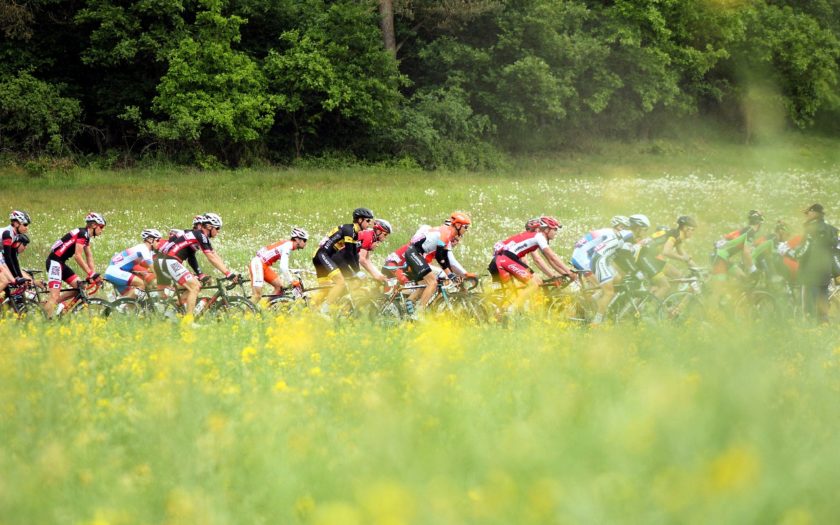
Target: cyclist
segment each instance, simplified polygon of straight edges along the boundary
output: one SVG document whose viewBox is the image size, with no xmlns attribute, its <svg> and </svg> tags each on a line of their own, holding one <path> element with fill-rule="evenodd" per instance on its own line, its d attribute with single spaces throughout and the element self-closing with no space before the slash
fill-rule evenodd
<svg viewBox="0 0 840 525">
<path fill-rule="evenodd" d="M 360 270 L 358 249 L 359 233 L 367 229 L 373 224 L 374 214 L 370 209 L 361 207 L 354 210 L 352 216 L 353 222 L 335 227 L 320 243 L 313 259 L 313 263 L 319 283 L 324 284 L 330 281 L 334 284 L 326 294 L 319 297 L 316 301 L 323 301 L 321 308 L 321 313 L 327 313 L 330 307 L 345 291 L 345 274 L 354 275 L 359 278 L 364 278 L 366 274 Z"/>
<path fill-rule="evenodd" d="M 387 220 L 381 219 L 375 219 L 372 228 L 367 230 L 361 231 L 358 236 L 359 244 L 359 264 L 373 279 L 384 283 L 388 278 L 374 266 L 370 258 L 370 254 L 382 243 L 388 238 L 392 231 L 391 225 Z"/>
<path fill-rule="evenodd" d="M 236 281 L 240 277 L 226 267 L 221 258 L 212 248 L 211 239 L 217 237 L 223 225 L 221 217 L 214 213 L 207 213 L 202 216 L 200 223 L 192 230 L 170 239 L 163 247 L 161 251 L 162 257 L 155 262 L 165 280 L 162 284 L 176 283 L 186 288 L 186 296 L 184 302 L 187 314 L 193 314 L 198 294 L 201 288 L 201 283 L 184 267 L 183 262 L 189 255 L 201 250 L 212 265 L 229 279 Z"/>
<path fill-rule="evenodd" d="M 691 238 L 696 227 L 696 221 L 689 216 L 684 215 L 677 217 L 676 228 L 660 228 L 649 237 L 639 242 L 637 265 L 647 279 L 651 280 L 653 285 L 651 290 L 660 300 L 664 297 L 670 287 L 667 277 L 676 278 L 681 277 L 681 272 L 669 264 L 669 260 L 675 260 L 685 264 L 689 267 L 697 267 L 692 258 L 684 249 L 684 243 Z"/>
<path fill-rule="evenodd" d="M 105 219 L 100 213 L 92 212 L 85 217 L 85 226 L 73 229 L 53 244 L 46 261 L 49 295 L 44 305 L 47 317 L 52 317 L 58 304 L 75 295 L 72 291 L 61 294 L 60 290 L 62 281 L 66 282 L 71 288 L 78 288 L 80 284 L 76 274 L 66 263 L 72 257 L 81 270 L 85 272 L 88 280 L 95 281 L 101 280 L 100 274 L 96 273 L 94 260 L 90 244 L 92 239 L 101 235 L 106 225 Z"/>
<path fill-rule="evenodd" d="M 614 259 L 620 258 L 627 273 L 635 271 L 637 279 L 643 277 L 633 262 L 634 247 L 630 242 L 635 238 L 640 238 L 643 232 L 650 228 L 650 221 L 645 215 L 638 214 L 628 217 L 629 230 L 622 228 L 615 228 L 594 248 L 591 263 L 595 279 L 601 288 L 602 294 L 596 298 L 597 311 L 592 323 L 597 324 L 602 323 L 607 307 L 615 294 L 615 283 L 621 281 L 621 276 L 617 274 L 612 264 Z"/>
<path fill-rule="evenodd" d="M 715 243 L 712 261 L 712 273 L 715 281 L 720 282 L 726 279 L 727 275 L 731 273 L 739 277 L 744 277 L 748 274 L 756 273 L 757 268 L 753 260 L 752 254 L 755 238 L 765 219 L 762 213 L 757 210 L 750 210 L 747 215 L 748 225 L 728 233 Z M 741 267 L 737 265 L 740 258 Z"/>
<path fill-rule="evenodd" d="M 459 276 L 453 269 L 466 273 L 460 265 L 453 267 L 449 254 L 453 239 L 463 237 L 471 226 L 471 220 L 467 214 L 460 212 L 453 212 L 448 220 L 438 227 L 422 228 L 412 238 L 405 252 L 408 278 L 426 284 L 419 295 L 418 313 L 423 311 L 437 288 L 436 276 L 426 259 L 427 255 L 432 254 L 449 279 L 455 279 Z"/>
<path fill-rule="evenodd" d="M 550 278 L 562 275 L 573 277 L 574 273 L 565 265 L 549 246 L 549 242 L 554 239 L 562 226 L 555 218 L 548 216 L 541 216 L 538 227 L 535 231 L 525 231 L 495 244 L 493 257 L 488 268 L 493 279 L 506 284 L 512 277 L 527 285 L 515 295 L 512 307 L 516 309 L 520 308 L 531 295 L 538 290 L 543 281 L 539 276 L 535 275 L 528 265 L 523 260 L 526 255 L 530 254 L 533 261 L 542 272 Z M 545 259 L 536 256 L 537 249 L 541 252 Z"/>
<path fill-rule="evenodd" d="M 121 296 L 136 297 L 138 293 L 147 291 L 154 280 L 148 281 L 147 276 L 153 275 L 151 269 L 153 262 L 153 252 L 156 248 L 158 241 L 162 238 L 162 234 L 156 229 L 144 229 L 141 233 L 142 242 L 113 256 L 104 274 L 105 280 L 113 284 Z"/>
<path fill-rule="evenodd" d="M 10 284 L 15 282 L 20 279 L 30 279 L 32 276 L 25 275 L 22 271 L 18 260 L 19 248 L 21 245 L 19 238 L 21 235 L 28 239 L 25 234 L 28 232 L 31 221 L 29 215 L 23 211 L 13 210 L 10 215 L 10 225 L 0 230 L 0 242 L 2 242 L 2 251 L 0 251 L 0 293 Z"/>
<path fill-rule="evenodd" d="M 597 246 L 607 238 L 613 236 L 618 232 L 630 228 L 630 221 L 627 216 L 617 215 L 611 218 L 611 227 L 592 230 L 582 237 L 575 243 L 571 260 L 572 265 L 577 269 L 583 271 L 591 272 L 591 260 L 595 247 Z"/>
<path fill-rule="evenodd" d="M 274 294 L 281 294 L 283 288 L 289 286 L 299 286 L 300 284 L 292 275 L 289 270 L 289 260 L 291 251 L 304 249 L 309 237 L 308 232 L 301 227 L 292 227 L 290 234 L 290 240 L 281 240 L 260 249 L 250 263 L 249 268 L 252 290 L 252 301 L 255 305 L 261 300 L 263 287 L 266 282 L 274 286 Z M 272 265 L 279 260 L 279 275 L 275 272 Z"/>
</svg>

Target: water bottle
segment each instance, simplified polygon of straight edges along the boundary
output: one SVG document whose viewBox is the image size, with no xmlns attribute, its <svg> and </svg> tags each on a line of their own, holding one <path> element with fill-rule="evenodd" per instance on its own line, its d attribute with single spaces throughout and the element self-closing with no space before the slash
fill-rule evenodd
<svg viewBox="0 0 840 525">
<path fill-rule="evenodd" d="M 194 315 L 197 316 L 201 314 L 208 300 L 205 298 L 200 298 L 196 305 L 194 312 Z"/>
<path fill-rule="evenodd" d="M 409 299 L 406 299 L 405 304 L 406 309 L 406 313 L 410 316 L 413 316 L 415 312 L 415 306 L 413 301 Z"/>
<path fill-rule="evenodd" d="M 54 315 L 57 316 L 61 315 L 65 308 L 65 304 L 63 303 L 59 303 L 56 308 L 55 313 Z"/>
</svg>

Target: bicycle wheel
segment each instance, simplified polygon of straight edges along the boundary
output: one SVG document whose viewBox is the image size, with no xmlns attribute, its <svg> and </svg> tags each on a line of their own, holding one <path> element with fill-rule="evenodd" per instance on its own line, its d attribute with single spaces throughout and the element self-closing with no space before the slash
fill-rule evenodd
<svg viewBox="0 0 840 525">
<path fill-rule="evenodd" d="M 705 306 L 701 298 L 695 292 L 679 291 L 666 296 L 664 300 L 660 303 L 657 313 L 659 320 L 676 324 L 681 324 L 690 319 L 701 320 L 705 317 Z"/>
<path fill-rule="evenodd" d="M 557 294 L 547 308 L 549 317 L 558 320 L 581 326 L 589 324 L 593 318 L 596 310 L 594 302 L 590 296 L 577 294 Z"/>
<path fill-rule="evenodd" d="M 228 297 L 224 300 L 220 299 L 214 302 L 207 313 L 215 317 L 223 318 L 250 313 L 256 313 L 258 308 L 248 299 L 244 297 L 233 296 Z"/>
<path fill-rule="evenodd" d="M 628 299 L 629 309 L 624 310 L 621 320 L 637 323 L 647 323 L 658 320 L 658 312 L 661 305 L 661 301 L 657 297 L 649 293 L 639 295 L 634 295 Z"/>
<path fill-rule="evenodd" d="M 145 317 L 147 312 L 142 302 L 135 298 L 129 297 L 123 297 L 115 300 L 111 305 L 111 314 L 125 316 Z"/>
<path fill-rule="evenodd" d="M 742 319 L 760 322 L 773 322 L 779 320 L 781 315 L 780 307 L 773 295 L 767 292 L 759 290 L 753 290 L 744 293 L 740 298 L 736 304 L 736 314 Z"/>
<path fill-rule="evenodd" d="M 12 308 L 19 320 L 42 320 L 46 319 L 46 313 L 43 308 L 38 302 L 24 298 L 13 305 Z"/>
<path fill-rule="evenodd" d="M 74 316 L 101 317 L 106 318 L 111 314 L 111 303 L 105 300 L 93 297 L 91 297 L 84 301 L 78 301 L 68 313 Z"/>
</svg>

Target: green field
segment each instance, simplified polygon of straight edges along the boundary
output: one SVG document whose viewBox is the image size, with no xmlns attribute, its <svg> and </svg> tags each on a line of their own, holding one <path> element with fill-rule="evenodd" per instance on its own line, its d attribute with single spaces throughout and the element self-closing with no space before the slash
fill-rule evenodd
<svg viewBox="0 0 840 525">
<path fill-rule="evenodd" d="M 535 318 L 504 326 L 478 326 L 442 317 L 391 329 L 362 323 L 333 323 L 307 315 L 293 318 L 249 318 L 197 328 L 170 322 L 143 323 L 127 319 L 42 323 L 0 322 L 0 524 L 267 523 L 338 524 L 583 523 L 753 523 L 818 524 L 840 522 L 840 408 L 840 329 L 784 324 L 753 326 L 722 320 L 715 326 L 612 326 L 586 331 Z M 689 250 L 702 261 L 716 236 L 742 224 L 747 209 L 761 208 L 769 219 L 800 223 L 802 207 L 818 200 L 826 206 L 830 223 L 840 216 L 838 144 L 818 141 L 761 148 L 665 147 L 669 154 L 653 154 L 634 145 L 605 145 L 600 155 L 522 162 L 501 173 L 429 173 L 385 168 L 295 169 L 213 173 L 166 171 L 52 173 L 36 178 L 12 170 L 0 174 L 2 209 L 24 208 L 33 216 L 31 249 L 21 257 L 25 267 L 42 267 L 47 247 L 93 209 L 105 214 L 110 224 L 93 246 L 100 270 L 112 253 L 137 242 L 142 227 L 185 227 L 196 212 L 217 211 L 226 223 L 215 247 L 240 272 L 256 248 L 283 237 L 293 223 L 305 226 L 316 240 L 358 205 L 370 206 L 397 230 L 376 261 L 407 240 L 419 224 L 439 222 L 455 208 L 472 213 L 475 225 L 456 253 L 468 268 L 484 273 L 492 243 L 518 231 L 528 216 L 550 212 L 566 225 L 554 246 L 565 257 L 580 233 L 606 224 L 613 213 L 645 213 L 657 224 L 670 224 L 679 213 L 695 215 L 701 224 Z M 295 260 L 308 268 L 312 247 Z"/>
</svg>

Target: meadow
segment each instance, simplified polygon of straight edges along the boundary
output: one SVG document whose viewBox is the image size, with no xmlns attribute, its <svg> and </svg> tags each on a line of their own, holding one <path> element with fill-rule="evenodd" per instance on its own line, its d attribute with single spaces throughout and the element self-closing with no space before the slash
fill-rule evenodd
<svg viewBox="0 0 840 525">
<path fill-rule="evenodd" d="M 202 325 L 120 319 L 42 323 L 0 319 L 0 524 L 269 523 L 331 524 L 602 523 L 836 523 L 840 518 L 840 408 L 840 329 L 789 323 L 755 326 L 721 320 L 718 326 L 608 326 L 587 332 L 534 317 L 508 326 L 478 326 L 445 317 L 390 329 L 361 323 L 331 323 L 315 315 L 290 318 L 245 317 L 234 322 Z M 550 212 L 566 225 L 553 245 L 565 257 L 579 234 L 605 224 L 613 213 L 645 213 L 657 224 L 670 224 L 678 214 L 692 214 L 701 223 L 689 249 L 701 261 L 718 235 L 742 224 L 747 209 L 763 209 L 770 221 L 785 219 L 797 225 L 804 207 L 817 200 L 826 206 L 829 221 L 840 213 L 836 144 L 817 142 L 776 147 L 696 147 L 658 155 L 622 144 L 604 149 L 600 155 L 521 162 L 501 173 L 428 173 L 383 167 L 212 172 L 161 170 L 55 172 L 34 178 L 13 169 L 0 173 L 2 209 L 24 208 L 33 216 L 31 249 L 21 257 L 25 267 L 41 267 L 48 246 L 93 209 L 105 214 L 110 224 L 93 248 L 102 269 L 111 254 L 134 243 L 142 227 L 184 227 L 196 212 L 217 211 L 226 224 L 215 246 L 233 267 L 242 270 L 255 249 L 285 235 L 293 223 L 308 228 L 316 240 L 358 205 L 368 206 L 394 225 L 396 232 L 377 260 L 405 241 L 420 223 L 435 224 L 457 208 L 471 213 L 475 225 L 457 253 L 467 267 L 483 273 L 492 243 L 519 230 L 527 217 Z M 295 260 L 308 268 L 312 247 Z"/>
</svg>

